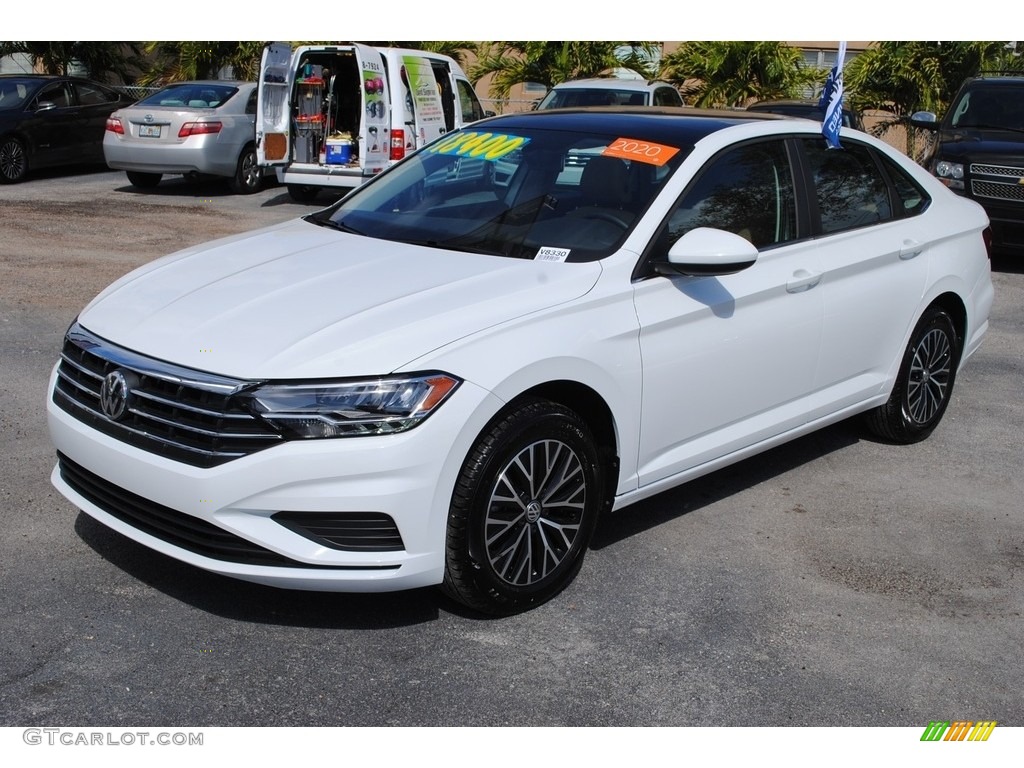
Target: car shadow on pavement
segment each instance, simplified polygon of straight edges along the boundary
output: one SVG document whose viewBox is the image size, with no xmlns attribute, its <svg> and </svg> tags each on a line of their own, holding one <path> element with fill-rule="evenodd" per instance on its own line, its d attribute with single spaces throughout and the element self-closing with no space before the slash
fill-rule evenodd
<svg viewBox="0 0 1024 768">
<path fill-rule="evenodd" d="M 80 512 L 75 520 L 75 531 L 85 544 L 126 575 L 199 610 L 230 619 L 263 624 L 316 628 L 380 630 L 437 621 L 442 612 L 473 620 L 494 620 L 451 601 L 436 587 L 397 592 L 359 594 L 286 590 L 255 584 L 204 571 L 144 547 Z M 612 546 L 628 538 L 716 502 L 785 473 L 808 462 L 859 442 L 864 436 L 856 419 L 834 425 L 693 481 L 605 517 L 598 525 L 590 548 L 597 550 Z"/>
<path fill-rule="evenodd" d="M 591 543 L 591 549 L 598 550 L 614 545 L 623 540 L 700 509 L 784 474 L 804 464 L 867 439 L 859 419 L 853 418 L 820 430 L 706 475 L 643 501 L 607 515 L 600 520 Z"/>
<path fill-rule="evenodd" d="M 361 594 L 286 590 L 242 581 L 201 570 L 149 549 L 108 528 L 83 512 L 79 512 L 74 527 L 81 540 L 103 558 L 126 574 L 125 578 L 136 579 L 174 599 L 208 613 L 235 620 L 264 624 L 313 628 L 356 629 L 376 630 L 415 625 L 437 619 L 442 605 L 448 610 L 449 606 L 439 590 L 428 588 L 398 592 Z"/>
</svg>

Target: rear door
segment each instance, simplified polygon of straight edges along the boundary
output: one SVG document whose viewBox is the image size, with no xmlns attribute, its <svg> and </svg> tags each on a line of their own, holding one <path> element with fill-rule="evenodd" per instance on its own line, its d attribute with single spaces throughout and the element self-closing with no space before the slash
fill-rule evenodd
<svg viewBox="0 0 1024 768">
<path fill-rule="evenodd" d="M 389 160 L 391 140 L 390 132 L 391 120 L 391 107 L 387 84 L 387 76 L 383 60 L 379 51 L 369 46 L 354 43 L 353 47 L 359 60 L 359 64 L 362 80 L 360 91 L 362 100 L 363 116 L 358 139 L 360 164 L 365 175 L 371 175 L 385 169 Z"/>
<path fill-rule="evenodd" d="M 258 163 L 262 166 L 284 165 L 288 163 L 291 153 L 290 124 L 291 120 L 290 96 L 294 82 L 294 73 L 292 63 L 292 49 L 287 43 L 275 42 L 267 45 L 263 52 L 259 77 L 259 91 L 256 116 L 256 142 Z"/>
<path fill-rule="evenodd" d="M 411 104 L 416 148 L 420 147 L 449 131 L 453 126 L 447 118 L 442 96 L 443 91 L 447 88 L 450 93 L 451 87 L 443 63 L 425 57 L 410 55 L 402 55 L 403 86 L 406 90 L 407 106 Z"/>
</svg>

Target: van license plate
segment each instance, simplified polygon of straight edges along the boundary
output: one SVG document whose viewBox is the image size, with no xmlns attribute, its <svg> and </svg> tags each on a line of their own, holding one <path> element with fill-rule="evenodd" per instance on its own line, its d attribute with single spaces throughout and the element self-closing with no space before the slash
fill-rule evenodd
<svg viewBox="0 0 1024 768">
<path fill-rule="evenodd" d="M 139 125 L 139 137 L 154 137 L 159 138 L 161 133 L 161 126 L 155 125 Z"/>
</svg>

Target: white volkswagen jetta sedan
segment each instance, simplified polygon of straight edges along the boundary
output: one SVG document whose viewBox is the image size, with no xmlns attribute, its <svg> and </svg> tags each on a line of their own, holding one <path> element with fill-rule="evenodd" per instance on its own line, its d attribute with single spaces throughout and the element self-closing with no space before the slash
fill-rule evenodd
<svg viewBox="0 0 1024 768">
<path fill-rule="evenodd" d="M 866 426 L 892 444 L 922 440 L 937 426 L 950 401 L 957 372 L 983 340 L 993 295 L 986 245 L 988 221 L 980 206 L 954 195 L 902 155 L 866 134 L 844 130 L 841 149 L 829 150 L 814 123 L 741 113 L 656 109 L 635 111 L 546 111 L 498 117 L 443 137 L 336 203 L 302 219 L 178 252 L 123 277 L 90 303 L 71 326 L 52 377 L 47 411 L 58 458 L 51 481 L 72 503 L 116 531 L 161 553 L 217 573 L 289 589 L 385 591 L 439 584 L 454 598 L 482 612 L 511 613 L 553 597 L 577 574 L 600 516 L 836 421 L 863 413 Z"/>
</svg>

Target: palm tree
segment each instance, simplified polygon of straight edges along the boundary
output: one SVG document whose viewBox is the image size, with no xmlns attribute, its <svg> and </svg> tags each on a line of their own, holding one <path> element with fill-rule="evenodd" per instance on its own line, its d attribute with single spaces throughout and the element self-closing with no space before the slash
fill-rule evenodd
<svg viewBox="0 0 1024 768">
<path fill-rule="evenodd" d="M 684 99 L 700 107 L 738 107 L 752 100 L 796 97 L 824 80 L 824 71 L 804 65 L 802 51 L 778 41 L 751 42 L 737 41 L 720 41 L 685 43 L 663 60 L 661 77 L 679 86 Z"/>
<path fill-rule="evenodd" d="M 97 80 L 105 80 L 111 75 L 118 77 L 122 83 L 133 82 L 136 72 L 143 70 L 144 63 L 141 57 L 141 44 L 133 42 L 95 42 L 83 41 L 41 42 L 0 42 L 0 57 L 18 54 L 26 54 L 34 67 L 40 67 L 48 74 L 66 75 L 75 64 L 85 69 L 90 77 Z"/>
<path fill-rule="evenodd" d="M 488 75 L 492 76 L 489 95 L 498 99 L 507 99 L 513 87 L 526 82 L 540 83 L 548 87 L 569 80 L 597 76 L 619 67 L 631 69 L 646 77 L 654 78 L 650 62 L 659 50 L 657 43 L 648 42 L 601 41 L 597 42 L 551 41 L 508 41 L 485 43 L 478 47 L 479 58 L 468 73 L 471 81 L 475 84 Z M 620 53 L 628 47 L 626 55 Z"/>
<path fill-rule="evenodd" d="M 240 80 L 253 80 L 257 78 L 264 43 L 251 41 L 235 42 L 216 41 L 212 42 L 187 41 L 167 42 L 162 40 L 145 43 L 144 51 L 152 60 L 152 64 L 140 81 L 143 85 L 209 78 L 215 77 L 222 68 L 229 66 L 233 69 L 234 77 Z"/>
<path fill-rule="evenodd" d="M 945 111 L 960 85 L 968 77 L 989 69 L 1024 69 L 1024 64 L 1003 42 L 985 41 L 949 42 L 883 41 L 877 43 L 852 61 L 844 75 L 845 86 L 850 93 L 850 100 L 855 108 L 884 110 L 893 116 L 880 122 L 873 131 L 879 135 L 893 125 L 906 122 L 915 111 L 926 110 L 941 114 Z M 908 129 L 906 150 L 908 155 L 914 156 L 917 134 Z"/>
</svg>

